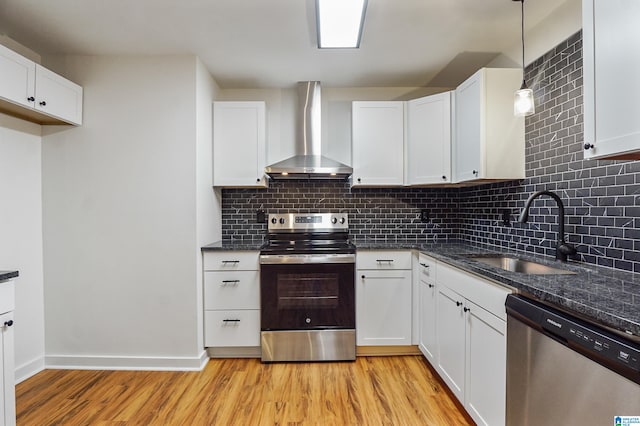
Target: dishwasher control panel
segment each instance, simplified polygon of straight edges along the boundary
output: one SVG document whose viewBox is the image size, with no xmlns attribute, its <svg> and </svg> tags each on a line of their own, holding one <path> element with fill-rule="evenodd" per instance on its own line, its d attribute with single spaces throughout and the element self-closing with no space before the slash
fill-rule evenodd
<svg viewBox="0 0 640 426">
<path fill-rule="evenodd" d="M 639 380 L 640 378 L 640 345 L 616 335 L 596 325 L 571 316 L 565 313 L 529 299 L 519 296 L 508 296 L 507 301 L 507 313 L 535 328 L 542 329 L 549 335 L 570 347 L 576 348 L 580 352 L 589 357 L 606 364 L 613 368 L 622 368 L 626 370 L 632 370 Z"/>
</svg>

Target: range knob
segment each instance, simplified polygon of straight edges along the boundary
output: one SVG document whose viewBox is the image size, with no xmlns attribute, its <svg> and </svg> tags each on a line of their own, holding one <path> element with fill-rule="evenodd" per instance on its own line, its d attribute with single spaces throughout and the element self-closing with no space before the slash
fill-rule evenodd
<svg viewBox="0 0 640 426">
<path fill-rule="evenodd" d="M 337 222 L 337 218 L 336 217 L 332 217 L 331 219 L 331 223 L 334 224 L 338 223 Z"/>
<path fill-rule="evenodd" d="M 280 218 L 279 221 L 280 224 L 285 224 L 285 220 L 284 218 Z"/>
<path fill-rule="evenodd" d="M 277 222 L 277 218 L 273 217 L 271 220 L 272 224 L 276 224 Z"/>
<path fill-rule="evenodd" d="M 344 224 L 345 223 L 345 219 L 346 218 L 342 217 L 340 219 L 340 224 Z"/>
</svg>

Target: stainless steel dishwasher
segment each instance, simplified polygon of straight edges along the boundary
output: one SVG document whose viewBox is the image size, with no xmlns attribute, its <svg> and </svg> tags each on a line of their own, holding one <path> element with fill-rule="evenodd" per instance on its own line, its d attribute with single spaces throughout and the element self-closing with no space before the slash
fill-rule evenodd
<svg viewBox="0 0 640 426">
<path fill-rule="evenodd" d="M 640 345 L 597 326 L 519 295 L 509 295 L 507 299 L 507 426 L 582 425 L 640 425 Z"/>
</svg>

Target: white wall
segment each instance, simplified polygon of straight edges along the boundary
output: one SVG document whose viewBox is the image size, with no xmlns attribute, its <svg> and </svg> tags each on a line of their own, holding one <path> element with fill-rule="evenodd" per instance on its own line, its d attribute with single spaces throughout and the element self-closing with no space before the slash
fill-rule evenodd
<svg viewBox="0 0 640 426">
<path fill-rule="evenodd" d="M 578 31 L 582 28 L 582 23 L 581 0 L 567 0 L 554 10 L 550 11 L 548 16 L 535 26 L 526 30 L 525 35 L 525 62 L 527 65 L 557 46 L 560 43 Z M 489 65 L 498 67 L 505 66 L 514 66 L 521 67 L 522 63 L 522 50 L 521 41 L 518 39 L 512 46 Z M 526 3 L 525 4 L 525 23 L 526 21 Z"/>
<path fill-rule="evenodd" d="M 219 89 L 203 63 L 198 58 L 196 69 L 196 177 L 196 207 L 197 238 L 194 250 L 194 255 L 197 260 L 197 278 L 195 283 L 196 287 L 197 339 L 196 351 L 200 351 L 204 347 L 203 290 L 202 256 L 201 247 L 221 239 L 221 192 L 213 189 L 213 156 L 212 148 L 213 136 L 212 125 L 213 113 L 212 104 L 218 95 Z"/>
<path fill-rule="evenodd" d="M 43 255 L 42 222 L 41 157 L 41 126 L 0 114 L 0 270 L 18 270 L 20 275 L 16 280 L 15 345 L 16 378 L 18 382 L 42 369 L 44 365 L 44 303 L 42 259 Z"/>
<path fill-rule="evenodd" d="M 199 368 L 203 360 L 199 306 L 201 284 L 198 280 L 196 188 L 196 139 L 208 137 L 196 123 L 196 58 L 192 56 L 114 57 L 75 56 L 64 59 L 64 75 L 84 87 L 84 126 L 65 131 L 47 126 L 43 138 L 44 272 L 45 276 L 46 364 L 53 367 L 124 368 Z M 213 234 L 212 227 L 202 222 L 204 232 Z"/>
</svg>

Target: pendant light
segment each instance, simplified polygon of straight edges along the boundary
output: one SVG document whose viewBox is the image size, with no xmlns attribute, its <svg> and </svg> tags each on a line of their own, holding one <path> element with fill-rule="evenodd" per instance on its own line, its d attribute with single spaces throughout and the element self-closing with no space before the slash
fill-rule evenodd
<svg viewBox="0 0 640 426">
<path fill-rule="evenodd" d="M 524 38 L 524 0 L 512 0 L 515 1 L 521 2 L 521 33 L 522 55 L 522 64 L 523 80 L 520 89 L 515 92 L 514 101 L 514 116 L 528 116 L 535 113 L 535 107 L 533 91 L 527 87 L 525 79 L 525 54 L 524 47 L 525 49 Z"/>
</svg>

